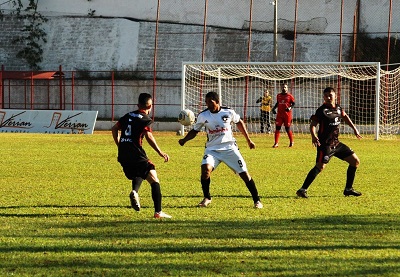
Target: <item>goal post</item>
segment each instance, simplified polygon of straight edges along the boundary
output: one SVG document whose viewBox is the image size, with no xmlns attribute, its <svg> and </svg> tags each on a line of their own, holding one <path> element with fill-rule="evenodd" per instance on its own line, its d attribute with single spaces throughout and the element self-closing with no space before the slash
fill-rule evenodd
<svg viewBox="0 0 400 277">
<path fill-rule="evenodd" d="M 280 91 L 280 84 L 284 82 L 288 84 L 289 90 L 294 96 L 296 105 L 293 109 L 293 119 L 292 130 L 297 133 L 309 133 L 309 118 L 323 102 L 323 90 L 327 87 L 334 87 L 337 93 L 337 103 L 344 108 L 359 130 L 362 135 L 370 135 L 377 139 L 383 133 L 380 124 L 382 120 L 382 111 L 381 107 L 382 99 L 381 71 L 379 62 L 321 62 L 317 63 L 303 62 L 182 62 L 182 92 L 181 109 L 187 108 L 193 111 L 196 115 L 206 108 L 205 101 L 205 95 L 210 91 L 215 91 L 219 93 L 222 105 L 232 107 L 246 123 L 247 128 L 250 133 L 260 133 L 260 107 L 257 101 L 263 94 L 265 90 L 269 90 L 272 97 L 272 107 L 276 102 L 276 96 Z M 352 130 L 346 124 L 341 124 L 341 134 L 353 134 Z M 270 117 L 273 130 L 275 117 L 271 112 Z M 398 129 L 398 122 L 396 127 L 392 129 L 394 133 Z"/>
</svg>

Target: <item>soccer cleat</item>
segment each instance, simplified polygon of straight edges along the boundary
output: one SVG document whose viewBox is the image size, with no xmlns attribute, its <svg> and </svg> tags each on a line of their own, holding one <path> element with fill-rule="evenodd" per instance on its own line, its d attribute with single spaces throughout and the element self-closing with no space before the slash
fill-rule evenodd
<svg viewBox="0 0 400 277">
<path fill-rule="evenodd" d="M 254 208 L 257 209 L 262 209 L 263 208 L 263 204 L 259 201 L 258 201 L 254 203 Z"/>
<path fill-rule="evenodd" d="M 278 143 L 276 143 L 271 147 L 274 148 L 278 148 L 279 144 L 278 146 Z"/>
<path fill-rule="evenodd" d="M 302 198 L 308 198 L 307 192 L 308 191 L 304 189 L 300 189 L 296 192 L 297 196 L 298 196 Z"/>
<path fill-rule="evenodd" d="M 158 219 L 161 218 L 172 218 L 172 216 L 167 214 L 162 211 L 154 213 L 154 218 Z"/>
<path fill-rule="evenodd" d="M 200 207 L 206 207 L 211 203 L 211 199 L 205 198 L 197 205 Z"/>
<path fill-rule="evenodd" d="M 292 141 L 289 145 L 289 147 L 293 147 L 294 145 L 294 143 Z"/>
<path fill-rule="evenodd" d="M 356 191 L 352 188 L 350 189 L 345 189 L 343 193 L 345 197 L 346 196 L 360 196 L 363 194 L 360 192 Z"/>
<path fill-rule="evenodd" d="M 134 190 L 132 190 L 129 196 L 132 208 L 137 211 L 140 211 L 140 206 L 139 197 L 138 193 Z"/>
</svg>

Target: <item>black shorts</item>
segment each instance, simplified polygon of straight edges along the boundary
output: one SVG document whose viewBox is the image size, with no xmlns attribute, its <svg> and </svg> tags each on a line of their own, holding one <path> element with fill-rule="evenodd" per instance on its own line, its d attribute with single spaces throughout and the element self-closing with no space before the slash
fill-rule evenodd
<svg viewBox="0 0 400 277">
<path fill-rule="evenodd" d="M 139 177 L 143 179 L 146 179 L 150 171 L 155 169 L 155 165 L 149 160 L 145 161 L 143 161 L 136 163 L 121 163 L 121 165 L 125 174 L 125 175 L 129 180 L 133 180 L 135 177 Z"/>
<path fill-rule="evenodd" d="M 321 146 L 317 147 L 317 153 L 316 162 L 318 163 L 322 163 L 327 164 L 331 158 L 333 156 L 334 156 L 342 160 L 354 154 L 354 151 L 346 145 L 340 142 L 339 143 L 339 144 L 334 147 L 326 146 Z"/>
</svg>

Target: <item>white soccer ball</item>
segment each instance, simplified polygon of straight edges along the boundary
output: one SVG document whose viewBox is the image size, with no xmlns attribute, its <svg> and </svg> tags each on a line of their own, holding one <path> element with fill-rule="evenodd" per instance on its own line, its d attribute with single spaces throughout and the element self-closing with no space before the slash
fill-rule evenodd
<svg viewBox="0 0 400 277">
<path fill-rule="evenodd" d="M 188 109 L 183 109 L 179 114 L 178 119 L 179 123 L 180 123 L 185 126 L 189 126 L 193 124 L 194 124 L 195 120 L 195 115 L 192 111 Z"/>
</svg>

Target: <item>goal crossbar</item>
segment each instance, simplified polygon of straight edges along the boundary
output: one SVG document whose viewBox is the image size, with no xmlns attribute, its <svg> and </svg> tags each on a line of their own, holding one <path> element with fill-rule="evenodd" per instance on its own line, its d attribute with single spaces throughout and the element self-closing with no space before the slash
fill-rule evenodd
<svg viewBox="0 0 400 277">
<path fill-rule="evenodd" d="M 296 99 L 296 105 L 294 111 L 293 128 L 295 132 L 308 132 L 309 118 L 322 103 L 323 99 L 322 94 L 323 89 L 328 86 L 334 87 L 337 91 L 339 104 L 343 107 L 363 134 L 372 134 L 377 140 L 382 132 L 380 124 L 384 122 L 385 128 L 393 129 L 395 133 L 398 126 L 395 121 L 394 128 L 382 120 L 381 73 L 380 62 L 321 62 L 315 63 L 302 62 L 182 62 L 182 86 L 181 109 L 189 108 L 197 114 L 205 108 L 204 98 L 206 93 L 210 91 L 217 91 L 220 96 L 221 104 L 234 108 L 246 122 L 250 133 L 260 133 L 260 110 L 256 100 L 261 96 L 265 90 L 269 90 L 274 102 L 279 91 L 280 83 L 285 82 L 289 84 L 289 89 Z M 350 129 L 342 124 L 342 134 L 351 133 Z M 272 114 L 270 124 L 274 123 Z"/>
</svg>

